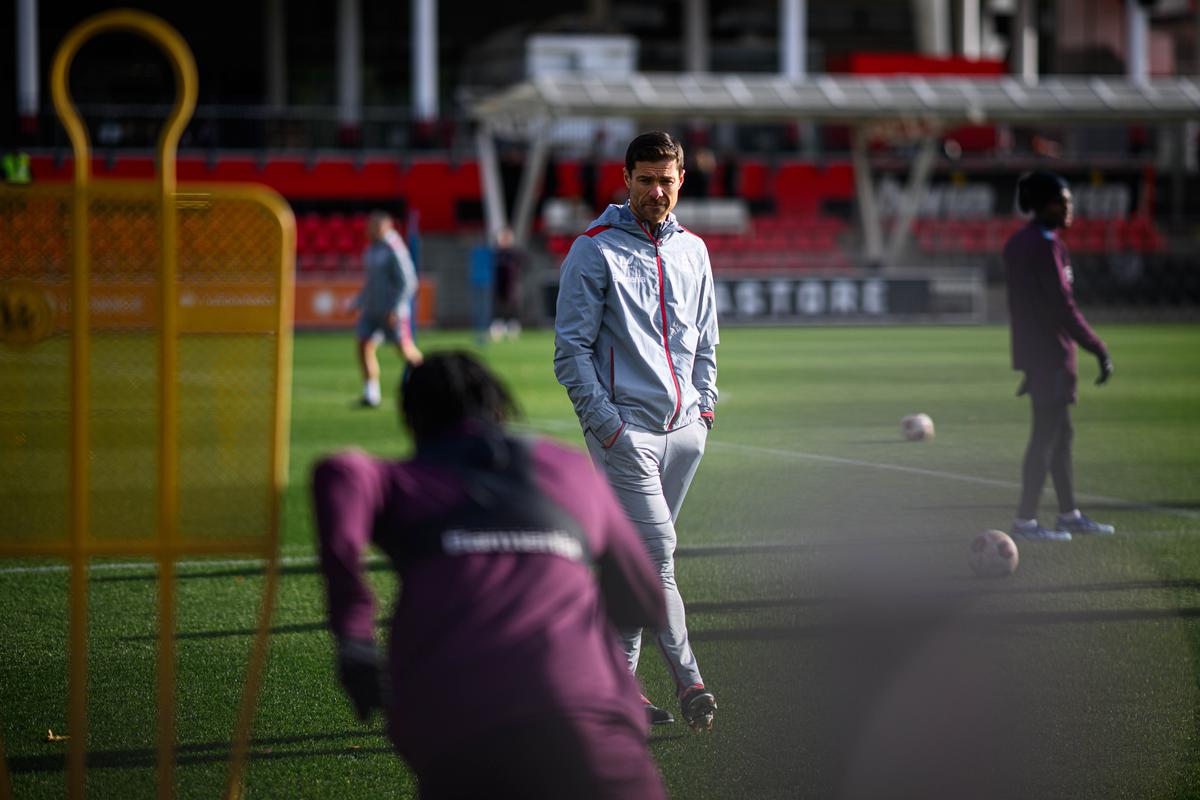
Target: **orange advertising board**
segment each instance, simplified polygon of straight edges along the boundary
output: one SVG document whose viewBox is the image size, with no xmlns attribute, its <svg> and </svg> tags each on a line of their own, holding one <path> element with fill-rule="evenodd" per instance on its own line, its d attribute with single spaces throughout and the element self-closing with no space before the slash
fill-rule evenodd
<svg viewBox="0 0 1200 800">
<path fill-rule="evenodd" d="M 347 329 L 353 327 L 357 318 L 357 312 L 352 309 L 352 304 L 362 287 L 362 278 L 332 278 L 310 279 L 303 278 L 296 281 L 294 312 L 296 328 L 310 328 Z M 427 276 L 420 280 L 416 303 L 415 322 L 418 326 L 427 327 L 433 323 L 436 304 L 436 282 Z"/>
<path fill-rule="evenodd" d="M 277 324 L 278 306 L 276 287 L 262 283 L 184 282 L 179 287 L 179 332 L 203 334 L 272 332 Z M 69 331 L 71 322 L 70 286 L 65 282 L 21 281 L 0 284 L 0 331 L 5 342 L 31 344 L 59 331 Z M 94 330 L 153 330 L 159 323 L 159 287 L 147 282 L 93 280 L 90 286 L 90 323 Z M 351 306 L 361 287 L 360 279 L 330 279 L 298 281 L 295 285 L 295 326 L 304 329 L 352 329 L 358 316 Z M 428 278 L 421 280 L 416 307 L 416 324 L 426 328 L 433 323 L 437 284 Z"/>
</svg>

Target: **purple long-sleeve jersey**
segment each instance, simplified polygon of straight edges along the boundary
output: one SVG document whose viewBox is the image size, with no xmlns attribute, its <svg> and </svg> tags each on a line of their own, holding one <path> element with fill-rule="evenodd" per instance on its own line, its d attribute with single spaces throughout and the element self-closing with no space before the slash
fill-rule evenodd
<svg viewBox="0 0 1200 800">
<path fill-rule="evenodd" d="M 1041 375 L 1062 369 L 1073 378 L 1076 374 L 1076 343 L 1097 356 L 1107 352 L 1105 345 L 1090 327 L 1075 304 L 1072 288 L 1073 278 L 1067 248 L 1053 231 L 1033 221 L 1011 236 L 1004 249 L 1008 304 L 1010 314 L 1012 365 L 1014 369 Z"/>
<path fill-rule="evenodd" d="M 612 626 L 660 625 L 665 615 L 663 592 L 641 542 L 607 485 L 584 454 L 546 440 L 529 441 L 530 467 L 536 488 L 579 524 L 597 574 L 583 561 L 549 553 L 503 552 L 428 555 L 411 561 L 403 570 L 401 591 L 391 623 L 389 654 L 392 686 L 389 733 L 399 752 L 415 765 L 506 724 L 564 714 L 636 732 L 643 742 L 647 723 L 636 682 L 629 672 Z M 321 561 L 327 584 L 329 620 L 335 638 L 374 639 L 375 601 L 361 567 L 364 554 L 372 542 L 395 559 L 402 556 L 406 533 L 463 502 L 468 488 L 461 472 L 434 460 L 383 461 L 359 452 L 347 452 L 324 459 L 314 470 L 313 488 Z M 620 758 L 624 744 L 614 737 L 614 757 Z"/>
</svg>

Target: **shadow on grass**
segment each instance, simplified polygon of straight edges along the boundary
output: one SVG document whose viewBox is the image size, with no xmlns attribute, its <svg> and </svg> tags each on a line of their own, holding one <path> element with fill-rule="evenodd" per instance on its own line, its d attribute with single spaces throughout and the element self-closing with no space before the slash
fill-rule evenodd
<svg viewBox="0 0 1200 800">
<path fill-rule="evenodd" d="M 681 546 L 675 553 L 676 558 L 716 557 L 746 555 L 769 555 L 775 553 L 801 552 L 828 549 L 840 549 L 864 546 L 929 544 L 944 543 L 946 537 L 908 537 L 887 539 L 853 538 L 799 542 L 776 542 Z M 242 566 L 225 566 L 209 570 L 191 570 L 176 572 L 176 580 L 216 579 L 232 577 L 258 578 L 265 574 L 262 565 L 248 565 Z M 148 561 L 145 571 L 128 574 L 96 574 L 89 579 L 94 583 L 149 582 L 157 580 L 157 575 Z M 280 567 L 280 574 L 284 576 L 318 575 L 321 569 L 314 556 L 313 562 L 287 564 Z M 364 564 L 364 570 L 371 572 L 386 572 L 393 568 L 387 559 L 375 559 Z"/>
<path fill-rule="evenodd" d="M 1177 511 L 1195 511 L 1200 512 L 1200 500 L 1181 501 L 1177 500 L 1131 500 L 1125 501 L 1117 500 L 1088 502 L 1085 507 L 1090 511 L 1100 510 L 1105 511 L 1124 511 L 1151 510 L 1155 508 L 1167 509 Z"/>
<path fill-rule="evenodd" d="M 1008 612 L 973 615 L 969 618 L 973 631 L 978 634 L 1011 632 L 1014 627 L 1157 621 L 1177 619 L 1200 619 L 1200 606 L 1176 609 L 1133 609 L 1045 612 Z M 838 636 L 851 636 L 860 630 L 870 632 L 885 625 L 885 621 L 860 619 L 809 625 L 760 626 L 715 630 L 689 630 L 689 638 L 698 641 L 780 641 L 824 638 Z M 935 624 L 952 615 L 934 612 L 929 614 L 915 613 L 911 614 L 899 613 L 886 619 L 886 625 L 895 630 L 902 630 L 908 627 Z"/>
<path fill-rule="evenodd" d="M 895 595 L 898 602 L 918 603 L 921 608 L 937 607 L 950 610 L 975 597 L 994 594 L 1025 595 L 1165 590 L 1200 591 L 1200 580 L 1140 580 L 1133 581 L 1041 587 L 1012 587 L 1002 582 L 988 582 L 968 590 L 918 592 Z M 1200 616 L 1200 608 L 1048 612 L 1000 612 L 979 614 L 984 624 L 1007 621 L 1013 624 L 1050 624 L 1076 622 L 1124 621 Z M 696 601 L 686 604 L 691 614 L 716 614 L 785 608 L 845 607 L 854 611 L 861 598 L 848 595 L 838 596 L 759 598 L 724 601 Z M 744 628 L 737 631 L 698 631 L 696 636 L 703 638 L 793 638 L 793 634 L 783 635 L 772 633 L 763 637 L 727 635 L 755 631 L 814 631 L 800 636 L 819 635 L 823 628 L 837 627 L 837 625 L 797 628 Z M 233 637 L 252 637 L 257 631 L 251 628 L 181 632 L 176 635 L 177 640 L 203 640 Z M 327 624 L 323 621 L 278 625 L 271 628 L 271 635 L 316 633 L 326 630 Z M 122 642 L 150 642 L 158 640 L 156 635 L 121 637 Z M 390 620 L 383 617 L 376 619 L 376 627 L 385 629 Z"/>
<path fill-rule="evenodd" d="M 256 739 L 251 742 L 249 756 L 252 761 L 275 760 L 321 756 L 349 756 L 389 754 L 394 752 L 390 746 L 383 744 L 370 746 L 312 747 L 276 751 L 272 748 L 308 743 L 377 738 L 383 742 L 382 733 L 347 732 L 315 734 Z M 87 754 L 87 767 L 104 769 L 153 768 L 157 762 L 157 751 L 153 748 L 94 751 Z M 207 742 L 179 745 L 176 750 L 176 765 L 216 763 L 228 763 L 230 756 L 230 742 Z M 59 752 L 52 754 L 10 757 L 8 763 L 12 773 L 65 772 L 66 754 Z"/>
<path fill-rule="evenodd" d="M 261 578 L 264 574 L 264 569 L 261 565 L 245 566 L 231 566 L 210 570 L 181 571 L 176 573 L 176 580 L 213 579 L 231 577 Z M 94 575 L 89 579 L 94 583 L 125 582 L 147 582 L 157 580 L 156 570 L 149 570 L 135 574 L 105 575 Z M 318 574 L 320 569 L 314 555 L 314 563 L 290 564 L 282 565 L 279 570 L 281 576 L 294 576 Z M 363 568 L 369 572 L 391 571 L 391 564 L 385 560 L 368 561 Z"/>
</svg>

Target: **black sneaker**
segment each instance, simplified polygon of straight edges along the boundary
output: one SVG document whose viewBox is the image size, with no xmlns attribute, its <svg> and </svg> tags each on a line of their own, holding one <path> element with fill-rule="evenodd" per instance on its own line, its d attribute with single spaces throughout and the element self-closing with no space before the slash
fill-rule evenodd
<svg viewBox="0 0 1200 800">
<path fill-rule="evenodd" d="M 670 712 L 654 705 L 649 699 L 642 695 L 641 698 L 645 706 L 649 721 L 651 725 L 661 725 L 674 723 L 675 719 Z"/>
<path fill-rule="evenodd" d="M 685 719 L 693 730 L 711 732 L 713 727 L 714 713 L 717 708 L 714 695 L 701 684 L 696 684 L 685 690 L 680 699 L 682 713 Z"/>
</svg>

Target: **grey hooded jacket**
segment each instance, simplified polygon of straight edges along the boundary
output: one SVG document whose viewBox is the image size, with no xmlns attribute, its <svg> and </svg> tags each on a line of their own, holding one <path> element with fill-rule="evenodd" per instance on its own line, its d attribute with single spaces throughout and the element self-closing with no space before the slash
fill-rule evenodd
<svg viewBox="0 0 1200 800">
<path fill-rule="evenodd" d="M 653 232 L 645 228 L 627 205 L 611 205 L 574 243 L 562 264 L 556 313 L 555 374 L 568 393 L 582 426 L 603 442 L 617 433 L 625 422 L 651 430 L 667 431 L 696 422 L 701 412 L 714 410 L 717 400 L 715 350 L 719 342 L 713 281 L 707 248 L 702 239 L 681 227 L 671 213 Z"/>
</svg>

